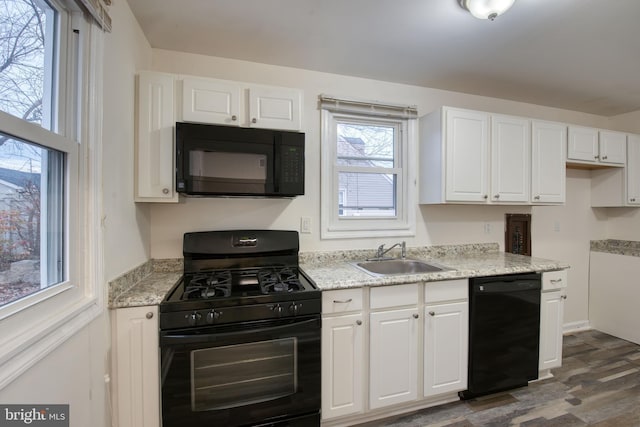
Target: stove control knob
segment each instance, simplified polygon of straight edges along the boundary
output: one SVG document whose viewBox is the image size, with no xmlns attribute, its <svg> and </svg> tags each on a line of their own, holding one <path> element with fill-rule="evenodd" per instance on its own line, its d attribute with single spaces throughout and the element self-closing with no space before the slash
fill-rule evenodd
<svg viewBox="0 0 640 427">
<path fill-rule="evenodd" d="M 208 324 L 212 324 L 220 317 L 221 313 L 214 310 L 212 310 L 208 312 L 206 316 L 206 321 Z"/>
<path fill-rule="evenodd" d="M 196 325 L 198 321 L 202 316 L 200 313 L 194 311 L 194 312 L 185 316 L 190 326 L 194 326 Z"/>
<path fill-rule="evenodd" d="M 294 315 L 297 315 L 302 307 L 302 303 L 298 303 L 297 305 L 294 301 L 289 307 L 289 311 Z"/>
<path fill-rule="evenodd" d="M 273 306 L 271 306 L 271 309 L 277 317 L 281 317 L 282 315 L 283 308 L 279 305 L 281 304 L 277 304 Z"/>
</svg>

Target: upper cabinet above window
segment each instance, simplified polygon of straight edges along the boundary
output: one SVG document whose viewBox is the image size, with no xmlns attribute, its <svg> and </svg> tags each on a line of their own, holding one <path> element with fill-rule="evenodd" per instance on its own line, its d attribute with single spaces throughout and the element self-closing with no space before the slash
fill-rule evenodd
<svg viewBox="0 0 640 427">
<path fill-rule="evenodd" d="M 302 91 L 297 89 L 258 85 L 222 80 L 192 77 L 185 76 L 182 80 L 182 121 L 191 122 L 287 130 L 302 130 Z"/>
</svg>

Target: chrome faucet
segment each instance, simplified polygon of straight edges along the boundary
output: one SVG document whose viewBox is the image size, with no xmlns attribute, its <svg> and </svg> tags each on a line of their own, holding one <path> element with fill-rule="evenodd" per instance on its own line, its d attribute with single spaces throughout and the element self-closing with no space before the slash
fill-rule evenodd
<svg viewBox="0 0 640 427">
<path fill-rule="evenodd" d="M 401 258 L 404 259 L 406 258 L 406 243 L 407 242 L 403 241 L 401 243 L 397 243 L 386 249 L 384 248 L 385 244 L 381 244 L 377 249 L 375 259 L 381 260 L 382 259 L 389 259 L 390 257 L 389 258 L 385 258 L 385 254 L 386 254 L 393 249 L 399 246 L 401 247 Z"/>
</svg>

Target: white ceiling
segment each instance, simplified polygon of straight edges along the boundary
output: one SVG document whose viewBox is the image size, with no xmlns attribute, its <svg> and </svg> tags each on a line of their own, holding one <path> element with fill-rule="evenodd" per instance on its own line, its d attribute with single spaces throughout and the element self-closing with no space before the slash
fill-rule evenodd
<svg viewBox="0 0 640 427">
<path fill-rule="evenodd" d="M 640 109 L 640 0 L 517 0 L 512 9 L 492 22 L 475 19 L 452 0 L 127 0 L 152 47 L 389 81 L 508 99 L 608 116 Z"/>
</svg>

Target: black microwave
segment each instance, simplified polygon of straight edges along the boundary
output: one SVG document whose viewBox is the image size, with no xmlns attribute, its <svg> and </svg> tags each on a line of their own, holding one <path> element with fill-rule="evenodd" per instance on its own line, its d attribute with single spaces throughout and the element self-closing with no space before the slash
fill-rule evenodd
<svg viewBox="0 0 640 427">
<path fill-rule="evenodd" d="M 176 186 L 178 193 L 196 196 L 252 196 L 291 197 L 304 194 L 304 162 L 305 134 L 297 132 L 188 123 L 177 122 L 176 127 Z"/>
</svg>

